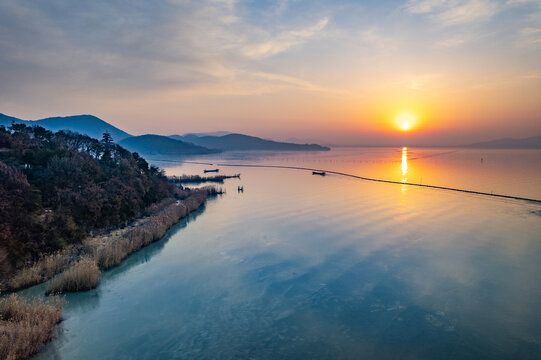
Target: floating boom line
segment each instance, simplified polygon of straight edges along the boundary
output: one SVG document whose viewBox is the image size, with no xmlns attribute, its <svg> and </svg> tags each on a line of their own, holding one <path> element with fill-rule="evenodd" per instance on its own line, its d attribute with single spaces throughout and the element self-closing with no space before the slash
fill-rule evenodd
<svg viewBox="0 0 541 360">
<path fill-rule="evenodd" d="M 238 164 L 216 163 L 217 166 L 242 167 L 288 169 L 310 171 L 318 171 L 362 180 L 375 182 L 404 185 L 420 187 L 451 191 L 493 197 L 516 200 L 532 202 L 541 204 L 541 200 L 537 199 L 500 194 L 490 193 L 478 191 L 463 189 L 442 186 L 398 181 L 373 178 L 365 177 L 347 173 L 335 171 L 320 169 L 301 167 L 277 165 L 267 165 L 245 164 Z"/>
</svg>

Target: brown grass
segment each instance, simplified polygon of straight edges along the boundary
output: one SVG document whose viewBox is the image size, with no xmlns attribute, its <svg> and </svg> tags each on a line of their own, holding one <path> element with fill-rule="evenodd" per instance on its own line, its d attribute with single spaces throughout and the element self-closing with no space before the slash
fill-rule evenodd
<svg viewBox="0 0 541 360">
<path fill-rule="evenodd" d="M 64 251 L 66 252 L 59 252 L 52 254 L 46 255 L 40 259 L 30 267 L 23 268 L 10 280 L 9 287 L 13 289 L 19 289 L 31 286 L 42 282 L 48 280 L 68 267 L 70 263 L 71 253 Z"/>
<path fill-rule="evenodd" d="M 62 314 L 62 304 L 59 298 L 53 297 L 46 301 L 35 299 L 29 302 L 23 300 L 18 296 L 14 294 L 0 299 L 0 359 L 9 359 L 11 360 L 27 358 L 38 351 L 44 344 L 52 338 L 55 325 L 61 320 Z"/>
<path fill-rule="evenodd" d="M 96 287 L 99 282 L 101 273 L 94 259 L 87 258 L 83 258 L 50 281 L 46 289 L 46 294 L 58 294 L 66 292 L 72 292 L 89 290 Z"/>
<path fill-rule="evenodd" d="M 174 201 L 162 206 L 160 210 L 147 218 L 137 226 L 129 229 L 116 238 L 111 239 L 107 239 L 95 246 L 94 256 L 100 268 L 107 269 L 118 264 L 130 254 L 160 239 L 165 235 L 166 231 L 180 219 L 186 216 L 191 212 L 199 208 L 206 199 L 206 192 L 198 192 L 182 201 Z"/>
<path fill-rule="evenodd" d="M 118 264 L 132 253 L 162 238 L 168 229 L 181 219 L 200 207 L 206 200 L 207 196 L 219 193 L 213 186 L 189 191 L 179 189 L 176 194 L 181 200 L 170 198 L 164 200 L 147 208 L 146 217 L 136 220 L 129 226 L 109 232 L 107 235 L 96 236 L 88 238 L 81 244 L 71 246 L 60 252 L 44 256 L 31 266 L 19 270 L 10 280 L 7 284 L 7 288 L 13 290 L 24 288 L 49 280 L 59 273 L 50 283 L 47 289 L 47 293 L 58 293 L 68 291 L 76 291 L 87 290 L 96 286 L 99 281 L 99 269 L 107 269 Z M 81 259 L 92 259 L 97 266 L 98 270 L 87 261 L 77 267 Z"/>
</svg>

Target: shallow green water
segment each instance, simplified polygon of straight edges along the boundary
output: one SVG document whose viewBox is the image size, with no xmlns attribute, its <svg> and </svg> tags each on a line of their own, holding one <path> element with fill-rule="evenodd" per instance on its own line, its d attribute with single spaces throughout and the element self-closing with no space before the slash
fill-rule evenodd
<svg viewBox="0 0 541 360">
<path fill-rule="evenodd" d="M 359 359 L 538 359 L 541 353 L 541 205 L 421 188 L 367 182 L 335 176 L 320 177 L 296 170 L 222 168 L 222 173 L 242 173 L 241 179 L 225 182 L 226 195 L 209 201 L 205 208 L 177 225 L 165 239 L 131 256 L 124 264 L 105 273 L 100 286 L 91 292 L 66 295 L 65 319 L 61 324 L 56 338 L 36 358 L 41 359 L 155 359 L 159 358 L 238 359 Z M 466 185 L 483 187 L 482 178 L 493 187 L 520 195 L 536 195 L 536 188 L 528 185 L 541 179 L 534 155 L 521 175 L 511 174 L 512 181 L 490 178 L 492 173 L 505 177 L 505 172 L 480 169 L 492 160 L 487 154 L 481 166 L 477 154 L 430 156 L 422 162 L 409 159 L 405 175 L 400 149 L 386 149 L 376 155 L 352 153 L 268 156 L 231 154 L 201 161 L 234 161 L 311 165 L 319 162 L 320 167 L 384 175 L 398 178 L 415 174 L 434 179 L 440 167 L 455 177 L 441 180 Z M 210 166 L 157 162 L 171 174 L 198 173 Z M 410 150 L 409 154 L 430 155 L 430 151 Z M 237 185 L 244 185 L 245 193 L 237 193 Z M 503 159 L 492 168 L 505 168 Z M 39 292 L 43 287 L 34 287 L 26 293 Z M 522 190 L 510 186 L 517 183 L 523 184 Z"/>
</svg>

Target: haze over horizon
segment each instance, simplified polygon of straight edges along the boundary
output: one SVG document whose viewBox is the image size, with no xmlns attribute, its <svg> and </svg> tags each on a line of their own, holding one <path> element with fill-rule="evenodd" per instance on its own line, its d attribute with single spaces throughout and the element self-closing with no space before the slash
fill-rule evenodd
<svg viewBox="0 0 541 360">
<path fill-rule="evenodd" d="M 369 1 L 261 1 L 255 2 L 228 0 L 184 1 L 105 1 L 83 2 L 56 0 L 45 3 L 11 0 L 0 0 L 0 112 L 25 119 L 90 113 L 132 134 L 156 133 L 164 135 L 225 130 L 280 140 L 297 140 L 337 145 L 388 145 L 401 143 L 411 145 L 453 145 L 505 137 L 527 137 L 541 134 L 541 0 L 435 0 Z"/>
</svg>

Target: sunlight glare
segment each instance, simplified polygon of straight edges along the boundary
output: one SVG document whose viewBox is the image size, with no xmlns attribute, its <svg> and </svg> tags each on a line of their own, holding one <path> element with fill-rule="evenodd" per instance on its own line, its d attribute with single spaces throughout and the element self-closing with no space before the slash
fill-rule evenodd
<svg viewBox="0 0 541 360">
<path fill-rule="evenodd" d="M 411 130 L 412 127 L 415 122 L 416 118 L 416 116 L 410 113 L 400 113 L 396 118 L 396 122 L 399 128 L 403 131 L 407 131 Z"/>
</svg>

